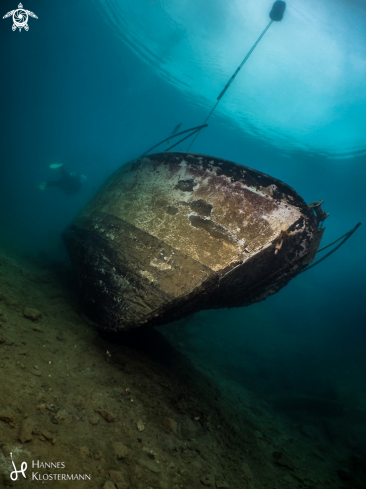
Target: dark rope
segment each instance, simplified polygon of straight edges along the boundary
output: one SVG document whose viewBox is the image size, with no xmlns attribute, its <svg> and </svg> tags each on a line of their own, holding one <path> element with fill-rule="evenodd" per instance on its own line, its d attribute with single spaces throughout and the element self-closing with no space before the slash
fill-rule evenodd
<svg viewBox="0 0 366 489">
<path fill-rule="evenodd" d="M 323 247 L 317 251 L 317 253 L 321 252 L 327 248 L 331 246 L 349 234 L 349 232 L 346 233 L 334 241 Z"/>
<path fill-rule="evenodd" d="M 165 150 L 164 152 L 166 152 L 170 150 L 188 138 L 192 136 L 197 132 L 199 132 L 203 127 L 207 127 L 207 124 L 198 129 L 197 129 L 190 134 L 186 136 L 182 139 L 176 143 Z"/>
<path fill-rule="evenodd" d="M 271 25 L 273 22 L 273 20 L 271 20 L 266 27 L 252 47 L 243 60 L 224 88 L 220 94 L 217 98 L 218 102 L 221 99 L 237 75 L 256 47 Z"/>
<path fill-rule="evenodd" d="M 328 253 L 322 258 L 317 261 L 312 265 L 306 268 L 300 272 L 298 273 L 302 273 L 308 270 L 309 270 L 324 260 L 328 257 L 343 245 L 352 235 L 358 228 L 361 224 L 361 222 L 359 222 L 354 228 L 344 235 L 328 245 L 320 249 L 318 252 L 321 251 L 335 243 L 341 239 L 344 238 L 342 242 L 331 251 Z"/>
<path fill-rule="evenodd" d="M 204 123 L 205 125 L 211 116 L 216 108 L 218 104 L 240 71 L 241 69 L 252 53 L 269 28 L 273 22 L 273 20 L 271 20 L 261 34 L 257 40 L 247 54 L 239 66 L 217 98 L 217 102 L 216 103 L 207 117 Z M 186 151 L 188 151 L 198 136 L 201 130 L 198 130 L 196 135 L 192 141 Z"/>
<path fill-rule="evenodd" d="M 186 137 L 177 143 L 166 150 L 164 151 L 167 151 L 178 144 L 182 141 L 186 139 L 202 129 L 208 126 L 207 124 L 204 124 L 193 128 L 182 131 L 174 135 L 172 135 L 165 139 L 160 142 L 152 147 L 139 157 L 142 157 L 163 143 L 180 135 L 184 134 L 188 132 L 193 131 L 192 134 L 190 134 Z"/>
</svg>

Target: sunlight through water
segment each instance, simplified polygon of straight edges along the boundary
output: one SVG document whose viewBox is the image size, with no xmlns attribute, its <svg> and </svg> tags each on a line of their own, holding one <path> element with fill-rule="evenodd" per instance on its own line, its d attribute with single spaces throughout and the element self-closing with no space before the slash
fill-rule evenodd
<svg viewBox="0 0 366 489">
<path fill-rule="evenodd" d="M 221 114 L 248 134 L 266 141 L 285 151 L 300 149 L 338 158 L 345 158 L 366 152 L 366 35 L 366 4 L 360 0 L 306 0 L 288 0 L 283 21 L 273 23 L 219 104 L 211 123 Z M 99 0 L 106 19 L 113 25 L 118 36 L 159 75 L 178 88 L 189 101 L 202 107 L 202 121 L 192 121 L 192 125 L 202 123 L 221 91 L 269 21 L 269 15 L 273 2 L 264 0 L 231 1 L 217 0 Z"/>
</svg>

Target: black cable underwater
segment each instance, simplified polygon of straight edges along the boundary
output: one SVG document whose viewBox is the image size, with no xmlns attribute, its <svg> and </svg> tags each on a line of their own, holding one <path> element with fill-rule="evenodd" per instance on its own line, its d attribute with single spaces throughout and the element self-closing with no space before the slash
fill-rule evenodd
<svg viewBox="0 0 366 489">
<path fill-rule="evenodd" d="M 234 73 L 217 98 L 217 102 L 214 106 L 204 122 L 205 125 L 213 113 L 220 101 L 238 74 L 243 66 L 250 56 L 258 44 L 274 21 L 281 21 L 286 8 L 286 3 L 281 0 L 277 0 L 273 5 L 271 11 L 269 15 L 271 19 L 266 27 L 256 41 L 245 57 L 242 62 Z M 192 141 L 186 151 L 188 151 L 198 136 L 201 130 L 198 130 L 196 135 Z"/>
<path fill-rule="evenodd" d="M 184 138 L 165 150 L 164 152 L 168 151 L 183 141 L 197 132 L 208 126 L 207 124 L 202 124 L 204 125 L 196 126 L 196 127 L 185 130 L 173 135 L 171 135 L 167 138 L 161 141 L 157 144 L 152 147 L 139 157 L 142 157 L 146 155 L 151 151 L 163 143 L 180 135 L 193 131 L 192 134 L 190 134 Z"/>
<path fill-rule="evenodd" d="M 336 240 L 320 249 L 317 253 L 318 253 L 339 241 L 340 239 L 344 238 L 342 242 L 332 250 L 323 257 L 310 266 L 304 269 L 300 272 L 298 273 L 302 273 L 309 270 L 324 260 L 342 246 L 352 235 L 358 228 L 361 224 L 361 222 L 359 222 L 354 228 Z"/>
<path fill-rule="evenodd" d="M 190 137 L 194 134 L 198 132 L 203 129 L 203 128 L 209 126 L 206 124 L 202 126 L 202 127 L 195 130 L 190 134 L 185 137 L 176 143 L 165 150 L 164 152 L 168 152 L 169 151 L 176 146 L 185 140 Z"/>
<path fill-rule="evenodd" d="M 239 66 L 226 85 L 220 94 L 217 98 L 217 101 L 220 101 L 223 96 L 237 75 L 254 50 L 273 22 L 273 20 L 271 20 L 267 26 L 261 34 L 255 43 L 245 57 L 242 62 Z"/>
</svg>

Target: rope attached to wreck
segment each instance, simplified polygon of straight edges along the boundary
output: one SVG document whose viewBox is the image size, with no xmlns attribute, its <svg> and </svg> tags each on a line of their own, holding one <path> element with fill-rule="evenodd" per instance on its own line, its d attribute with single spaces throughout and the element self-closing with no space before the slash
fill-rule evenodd
<svg viewBox="0 0 366 489">
<path fill-rule="evenodd" d="M 318 253 L 322 251 L 331 246 L 339 241 L 343 238 L 344 238 L 342 242 L 332 250 L 323 257 L 310 266 L 307 267 L 298 273 L 302 273 L 309 270 L 327 258 L 333 253 L 337 250 L 351 237 L 361 224 L 361 222 L 359 222 L 355 227 L 345 234 L 322 248 L 318 250 L 317 254 Z"/>
</svg>

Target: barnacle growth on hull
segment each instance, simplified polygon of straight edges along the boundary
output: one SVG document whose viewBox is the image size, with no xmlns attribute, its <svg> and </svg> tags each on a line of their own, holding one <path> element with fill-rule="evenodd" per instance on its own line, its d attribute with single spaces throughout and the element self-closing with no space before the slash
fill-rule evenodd
<svg viewBox="0 0 366 489">
<path fill-rule="evenodd" d="M 102 328 L 112 331 L 125 331 L 136 327 L 169 323 L 204 309 L 244 306 L 264 299 L 284 286 L 314 258 L 324 229 L 319 229 L 316 215 L 293 189 L 279 180 L 247 167 L 206 155 L 176 152 L 155 154 L 135 160 L 117 170 L 66 230 L 63 237 L 77 277 L 82 305 L 88 317 Z"/>
</svg>

